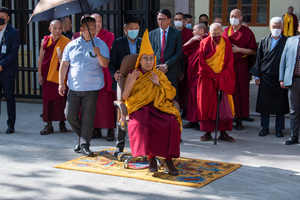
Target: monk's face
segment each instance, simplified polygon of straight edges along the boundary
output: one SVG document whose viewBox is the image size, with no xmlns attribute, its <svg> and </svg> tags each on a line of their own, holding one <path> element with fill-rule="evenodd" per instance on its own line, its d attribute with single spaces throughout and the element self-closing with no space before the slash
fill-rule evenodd
<svg viewBox="0 0 300 200">
<path fill-rule="evenodd" d="M 60 21 L 56 20 L 52 21 L 50 24 L 49 31 L 50 31 L 52 35 L 54 40 L 57 40 L 62 34 L 62 25 Z"/>
<path fill-rule="evenodd" d="M 223 22 L 222 18 L 217 18 L 219 17 L 215 18 L 213 22 L 216 23 L 222 24 L 221 25 L 223 28 Z"/>
<path fill-rule="evenodd" d="M 240 11 L 237 9 L 235 9 L 231 11 L 230 15 L 230 19 L 233 19 L 234 18 L 239 20 L 239 23 L 240 25 L 243 18 Z"/>
<path fill-rule="evenodd" d="M 140 60 L 140 64 L 143 71 L 146 72 L 151 71 L 153 69 L 155 58 L 153 54 L 152 55 L 148 56 L 150 55 L 143 55 Z"/>
<path fill-rule="evenodd" d="M 183 26 L 183 15 L 179 14 L 177 15 L 175 15 L 174 19 L 174 23 L 175 27 L 181 29 Z"/>
<path fill-rule="evenodd" d="M 183 23 L 184 21 L 184 26 L 186 26 L 186 24 L 192 24 L 192 18 L 188 18 L 184 19 Z"/>
<path fill-rule="evenodd" d="M 96 23 L 96 33 L 99 33 L 101 30 L 103 25 L 102 22 L 102 17 L 100 15 L 96 14 L 95 15 L 91 15 L 91 17 L 93 17 L 95 19 Z"/>
<path fill-rule="evenodd" d="M 91 40 L 91 37 L 90 37 L 88 29 L 85 23 L 83 23 L 81 28 L 80 26 L 80 29 L 82 33 L 83 38 L 88 41 Z M 91 34 L 92 38 L 94 38 L 96 34 L 96 26 L 95 22 L 89 22 L 87 23 Z"/>
<path fill-rule="evenodd" d="M 168 18 L 165 14 L 159 13 L 157 16 L 157 20 L 158 26 L 164 30 L 167 29 L 171 22 L 171 18 Z"/>
<path fill-rule="evenodd" d="M 205 33 L 203 28 L 198 29 L 200 28 L 196 25 L 193 27 L 193 35 L 196 36 L 196 35 L 203 36 Z"/>
<path fill-rule="evenodd" d="M 287 14 L 291 15 L 293 12 L 293 7 L 289 7 L 287 11 Z"/>
</svg>

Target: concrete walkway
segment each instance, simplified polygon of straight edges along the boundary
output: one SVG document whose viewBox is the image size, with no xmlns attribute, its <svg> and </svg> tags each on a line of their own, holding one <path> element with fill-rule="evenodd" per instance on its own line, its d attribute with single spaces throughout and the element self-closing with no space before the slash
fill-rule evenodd
<svg viewBox="0 0 300 200">
<path fill-rule="evenodd" d="M 195 188 L 159 183 L 127 178 L 52 168 L 56 165 L 81 156 L 72 150 L 77 140 L 77 136 L 67 124 L 68 133 L 58 133 L 58 122 L 54 123 L 55 134 L 42 136 L 38 133 L 45 125 L 39 116 L 42 111 L 42 104 L 17 103 L 17 115 L 16 132 L 10 135 L 5 134 L 6 126 L 6 103 L 1 101 L 2 111 L 0 119 L 0 199 L 113 199 L 233 199 L 261 199 L 266 200 L 285 199 L 298 200 L 300 196 L 300 144 L 289 146 L 284 144 L 289 137 L 289 118 L 286 118 L 285 138 L 276 138 L 274 131 L 274 116 L 271 120 L 270 135 L 259 138 L 258 133 L 261 129 L 259 115 L 254 112 L 257 88 L 252 82 L 251 87 L 251 114 L 254 118 L 255 122 L 244 122 L 245 129 L 241 131 L 234 130 L 229 134 L 234 137 L 237 142 L 231 143 L 219 140 L 218 145 L 213 145 L 213 141 L 202 142 L 198 139 L 204 133 L 198 130 L 184 129 L 182 135 L 181 156 L 185 157 L 237 163 L 243 163 L 242 167 L 232 173 L 201 188 Z M 104 137 L 91 141 L 91 150 L 97 151 L 112 147 L 115 147 L 114 142 L 107 142 Z M 106 130 L 103 130 L 103 135 L 106 136 Z M 129 151 L 129 142 L 126 147 Z"/>
</svg>

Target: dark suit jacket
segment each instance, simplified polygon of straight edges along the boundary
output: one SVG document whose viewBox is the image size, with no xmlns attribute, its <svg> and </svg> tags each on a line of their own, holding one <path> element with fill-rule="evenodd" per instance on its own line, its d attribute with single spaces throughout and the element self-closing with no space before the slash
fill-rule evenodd
<svg viewBox="0 0 300 200">
<path fill-rule="evenodd" d="M 112 90 L 116 91 L 117 82 L 115 81 L 114 76 L 114 75 L 118 69 L 119 70 L 123 59 L 125 56 L 130 54 L 130 51 L 127 37 L 126 35 L 122 37 L 115 40 L 114 41 L 112 45 L 110 56 L 109 70 L 111 74 L 113 81 Z M 138 37 L 137 39 L 136 46 L 136 50 L 137 54 L 139 54 L 141 43 L 141 41 L 142 39 Z"/>
<path fill-rule="evenodd" d="M 181 58 L 183 53 L 182 52 L 183 45 L 182 42 L 182 36 L 180 31 L 170 26 L 169 31 L 167 35 L 167 40 L 164 52 L 164 63 L 168 65 L 168 71 L 165 75 L 170 79 L 178 79 L 182 76 L 182 71 L 180 61 Z M 157 65 L 160 64 L 161 46 L 160 28 L 154 30 L 149 33 L 149 37 L 155 56 L 156 54 L 157 60 Z"/>
<path fill-rule="evenodd" d="M 14 75 L 18 73 L 18 55 L 19 45 L 20 39 L 18 30 L 14 29 L 13 27 L 8 24 L 7 25 L 0 44 L 0 65 L 1 65 L 3 69 L 4 70 L 0 72 L 4 77 L 8 77 Z M 5 43 L 6 47 L 6 53 L 4 54 L 1 53 L 2 47 Z"/>
</svg>

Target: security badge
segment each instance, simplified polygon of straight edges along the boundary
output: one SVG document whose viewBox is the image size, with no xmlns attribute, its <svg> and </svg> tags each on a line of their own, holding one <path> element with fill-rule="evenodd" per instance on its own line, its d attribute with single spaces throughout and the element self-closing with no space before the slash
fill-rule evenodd
<svg viewBox="0 0 300 200">
<path fill-rule="evenodd" d="M 1 54 L 6 54 L 6 45 L 2 45 L 1 52 Z"/>
</svg>

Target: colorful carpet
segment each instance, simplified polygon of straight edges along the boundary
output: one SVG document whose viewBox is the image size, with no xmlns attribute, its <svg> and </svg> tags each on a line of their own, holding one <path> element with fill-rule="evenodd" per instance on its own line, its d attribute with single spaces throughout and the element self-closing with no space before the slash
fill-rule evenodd
<svg viewBox="0 0 300 200">
<path fill-rule="evenodd" d="M 81 157 L 53 167 L 64 169 L 81 171 L 111 175 L 145 180 L 178 185 L 193 187 L 201 187 L 232 172 L 237 169 L 241 166 L 241 164 L 237 164 L 213 161 L 187 158 L 181 157 L 174 160 L 174 163 L 179 172 L 179 176 L 173 176 L 169 175 L 163 170 L 159 170 L 159 172 L 154 174 L 152 173 L 148 173 L 148 162 L 144 163 L 141 158 L 139 159 L 137 158 L 132 161 L 130 165 L 130 169 L 124 169 L 123 166 L 124 162 L 118 161 L 116 157 L 113 156 L 115 149 L 106 149 L 97 153 L 97 157 Z"/>
</svg>

